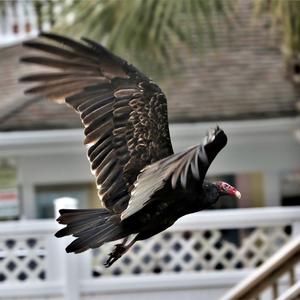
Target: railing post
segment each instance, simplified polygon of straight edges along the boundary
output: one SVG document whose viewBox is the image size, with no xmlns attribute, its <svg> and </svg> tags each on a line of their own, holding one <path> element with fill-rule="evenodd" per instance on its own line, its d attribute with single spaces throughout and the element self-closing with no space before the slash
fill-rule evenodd
<svg viewBox="0 0 300 300">
<path fill-rule="evenodd" d="M 53 233 L 48 235 L 46 241 L 46 251 L 47 249 L 46 258 L 46 280 L 49 281 L 56 281 L 63 282 L 65 278 L 64 277 L 64 276 L 65 255 L 64 247 L 65 243 L 64 241 L 56 238 Z"/>
<path fill-rule="evenodd" d="M 65 282 L 64 289 L 64 295 L 65 295 L 64 299 L 69 300 L 80 300 L 80 274 L 81 272 L 79 268 L 79 264 L 80 260 L 78 255 L 71 253 L 66 253 L 64 248 L 70 243 L 72 242 L 73 238 L 69 237 L 65 237 L 64 239 L 61 239 L 63 245 L 62 249 L 60 248 L 63 258 L 63 264 L 64 284 Z M 63 208 L 72 209 L 76 209 L 78 204 L 78 200 L 73 198 L 68 197 L 59 198 L 54 200 L 55 212 L 55 216 L 58 217 L 59 215 L 59 210 Z"/>
<path fill-rule="evenodd" d="M 53 281 L 62 283 L 63 287 L 64 300 L 79 300 L 80 298 L 79 280 L 80 280 L 79 264 L 79 260 L 77 255 L 66 253 L 65 250 L 66 246 L 72 241 L 72 238 L 57 239 L 53 234 L 49 234 L 46 241 L 46 247 L 47 251 L 46 258 L 46 281 Z M 56 229 L 59 229 L 58 225 Z"/>
<path fill-rule="evenodd" d="M 72 253 L 68 253 L 64 252 L 65 260 L 65 273 L 64 271 L 65 277 L 65 300 L 79 300 L 80 298 L 80 276 L 79 263 L 79 259 L 78 255 Z M 72 240 L 71 239 L 67 239 L 67 243 L 68 243 Z"/>
</svg>

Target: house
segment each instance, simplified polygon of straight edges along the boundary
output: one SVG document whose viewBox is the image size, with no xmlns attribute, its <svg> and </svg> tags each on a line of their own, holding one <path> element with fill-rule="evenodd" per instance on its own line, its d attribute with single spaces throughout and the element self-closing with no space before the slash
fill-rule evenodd
<svg viewBox="0 0 300 300">
<path fill-rule="evenodd" d="M 234 203 L 230 200 L 221 202 L 218 207 L 249 207 L 291 205 L 298 205 L 300 196 L 299 179 L 300 175 L 299 142 L 296 138 L 296 130 L 299 123 L 296 103 L 299 99 L 299 92 L 285 76 L 284 60 L 279 51 L 268 37 L 268 32 L 259 29 L 260 24 L 250 25 L 249 8 L 241 8 L 242 24 L 235 29 L 234 34 L 227 32 L 222 23 L 216 23 L 218 49 L 209 49 L 200 57 L 196 54 L 185 56 L 182 73 L 159 82 L 168 97 L 170 127 L 175 150 L 177 151 L 199 142 L 209 127 L 219 124 L 228 133 L 229 143 L 213 164 L 209 172 L 210 176 L 226 177 L 226 180 L 236 185 L 243 192 L 243 200 L 239 203 Z M 82 133 L 80 121 L 76 114 L 67 107 L 39 98 L 30 98 L 23 95 L 24 86 L 16 81 L 22 74 L 33 72 L 32 67 L 19 64 L 19 60 L 26 52 L 17 38 L 8 44 L 2 35 L 0 54 L 0 108 L 0 152 L 4 174 L 8 163 L 15 174 L 15 187 L 18 191 L 15 201 L 6 202 L 4 193 L 2 208 L 11 207 L 6 217 L 37 218 L 53 217 L 53 199 L 66 195 L 79 199 L 79 207 L 97 206 L 97 194 L 85 155 L 85 150 L 82 144 Z M 6 187 L 2 188 L 6 194 Z"/>
<path fill-rule="evenodd" d="M 58 225 L 53 220 L 54 213 L 53 200 L 63 196 L 77 198 L 79 207 L 91 207 L 99 205 L 97 193 L 85 153 L 81 123 L 75 113 L 69 108 L 38 97 L 25 97 L 23 91 L 25 87 L 17 81 L 18 77 L 34 71 L 33 67 L 19 64 L 19 58 L 27 53 L 20 41 L 36 36 L 39 21 L 32 6 L 32 1 L 7 1 L 0 8 L 8 11 L 0 26 L 0 219 L 17 221 L 0 222 L 0 299 L 93 299 L 101 296 L 105 299 L 161 299 L 163 295 L 178 299 L 217 299 L 251 270 L 259 265 L 300 230 L 299 208 L 284 207 L 280 208 L 270 206 L 300 205 L 299 91 L 287 77 L 282 55 L 259 24 L 250 26 L 250 12 L 245 0 L 241 5 L 239 25 L 234 32 L 229 32 L 221 21 L 216 22 L 218 49 L 208 48 L 201 57 L 194 53 L 190 55 L 185 54 L 181 74 L 166 78 L 159 83 L 167 95 L 171 135 L 176 152 L 200 141 L 208 128 L 219 124 L 227 133 L 229 140 L 228 144 L 215 160 L 208 173 L 211 178 L 223 178 L 236 186 L 244 195 L 240 202 L 230 199 L 222 199 L 216 208 L 239 208 L 225 211 L 217 209 L 201 213 L 201 218 L 195 214 L 183 218 L 167 231 L 136 245 L 131 252 L 109 269 L 102 268 L 102 261 L 109 251 L 109 245 L 77 256 L 66 255 L 63 249 L 68 241 L 64 239 L 54 239 L 53 234 Z M 26 14 L 22 10 L 25 2 L 29 7 Z"/>
</svg>

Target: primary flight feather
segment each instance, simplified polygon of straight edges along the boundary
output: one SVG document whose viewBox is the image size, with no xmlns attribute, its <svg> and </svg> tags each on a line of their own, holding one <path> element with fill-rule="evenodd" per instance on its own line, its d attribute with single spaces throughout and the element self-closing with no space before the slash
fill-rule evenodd
<svg viewBox="0 0 300 300">
<path fill-rule="evenodd" d="M 57 222 L 68 225 L 56 233 L 57 237 L 72 235 L 77 238 L 66 248 L 67 252 L 79 253 L 91 248 L 99 247 L 105 243 L 123 238 L 123 243 L 117 244 L 106 263 L 108 267 L 120 257 L 138 240 L 143 240 L 169 227 L 181 216 L 207 208 L 214 204 L 220 196 L 225 195 L 240 197 L 240 193 L 234 188 L 223 182 L 211 183 L 203 180 L 212 161 L 227 142 L 227 138 L 223 130 L 218 127 L 209 131 L 202 144 L 194 146 L 174 155 L 169 133 L 166 97 L 158 86 L 136 68 L 93 41 L 83 38 L 81 43 L 63 36 L 51 33 L 41 33 L 39 39 L 25 42 L 24 45 L 40 52 L 41 54 L 22 58 L 21 62 L 41 65 L 44 71 L 36 74 L 29 74 L 19 80 L 37 84 L 24 93 L 45 96 L 57 102 L 64 102 L 73 108 L 79 115 L 84 126 L 84 143 L 87 147 L 87 153 L 91 166 L 91 170 L 95 177 L 102 208 L 96 209 L 62 209 Z M 136 235 L 128 244 L 127 239 L 132 234 Z"/>
</svg>

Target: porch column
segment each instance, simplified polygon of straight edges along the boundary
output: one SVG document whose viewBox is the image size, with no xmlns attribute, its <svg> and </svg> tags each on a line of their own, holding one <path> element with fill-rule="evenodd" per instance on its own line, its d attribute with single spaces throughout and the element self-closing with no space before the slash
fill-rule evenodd
<svg viewBox="0 0 300 300">
<path fill-rule="evenodd" d="M 265 206 L 280 206 L 281 204 L 281 196 L 280 181 L 280 177 L 278 172 L 274 171 L 269 171 L 264 173 L 264 186 L 265 202 Z"/>
<path fill-rule="evenodd" d="M 29 219 L 33 219 L 36 218 L 36 209 L 35 196 L 34 187 L 32 183 L 30 182 L 24 182 L 24 184 L 22 184 L 22 190 L 21 205 L 21 218 Z"/>
</svg>

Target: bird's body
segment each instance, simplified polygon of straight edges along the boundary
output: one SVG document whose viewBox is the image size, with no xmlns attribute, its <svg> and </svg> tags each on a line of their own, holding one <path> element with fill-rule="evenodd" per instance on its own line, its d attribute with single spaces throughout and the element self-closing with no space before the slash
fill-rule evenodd
<svg viewBox="0 0 300 300">
<path fill-rule="evenodd" d="M 26 42 L 26 46 L 43 52 L 44 56 L 23 57 L 22 62 L 39 64 L 59 71 L 27 75 L 20 80 L 28 82 L 35 82 L 39 84 L 26 92 L 42 95 L 60 102 L 64 102 L 73 108 L 79 114 L 85 129 L 85 142 L 92 172 L 96 177 L 96 182 L 102 207 L 98 209 L 74 210 L 62 209 L 58 222 L 68 225 L 56 233 L 57 237 L 72 235 L 78 238 L 67 247 L 66 251 L 78 253 L 88 249 L 98 247 L 107 242 L 124 238 L 123 243 L 117 245 L 107 261 L 108 266 L 125 253 L 135 241 L 145 239 L 168 228 L 181 216 L 208 208 L 223 195 L 231 195 L 240 196 L 236 189 L 223 182 L 211 183 L 203 181 L 212 161 L 227 142 L 226 134 L 218 127 L 210 131 L 202 144 L 194 146 L 184 151 L 174 154 L 169 133 L 166 97 L 157 85 L 134 67 L 93 41 L 85 39 L 83 44 L 59 35 L 43 33 L 41 37 L 51 42 L 43 43 L 38 41 Z M 135 235 L 132 241 L 126 244 L 129 235 Z"/>
<path fill-rule="evenodd" d="M 184 215 L 199 211 L 209 207 L 218 199 L 212 199 L 211 204 L 206 197 L 207 196 L 199 187 L 199 194 L 195 193 L 195 190 L 184 190 L 181 188 L 174 190 L 169 186 L 162 189 L 155 193 L 153 197 L 158 199 L 154 201 L 123 221 L 124 225 L 132 228 L 138 232 L 138 228 L 143 228 L 143 232 L 153 232 L 153 227 L 157 229 L 157 233 L 166 229 L 172 225 L 178 219 Z M 184 206 L 180 204 L 184 202 Z"/>
</svg>

